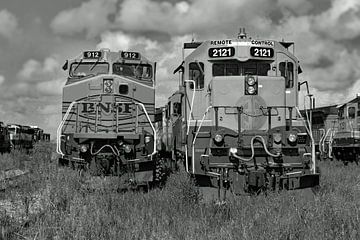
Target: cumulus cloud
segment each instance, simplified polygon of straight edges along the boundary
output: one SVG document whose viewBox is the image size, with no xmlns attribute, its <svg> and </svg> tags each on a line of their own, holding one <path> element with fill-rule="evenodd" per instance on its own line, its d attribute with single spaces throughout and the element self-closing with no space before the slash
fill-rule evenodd
<svg viewBox="0 0 360 240">
<path fill-rule="evenodd" d="M 163 31 L 172 34 L 182 35 L 194 32 L 198 34 L 210 34 L 215 35 L 223 33 L 232 33 L 235 35 L 240 23 L 248 26 L 247 27 L 270 31 L 269 27 L 271 22 L 267 17 L 268 15 L 275 7 L 272 1 L 261 0 L 257 1 L 237 0 L 220 1 L 216 0 L 194 0 L 189 2 L 183 1 L 175 3 L 170 3 L 165 1 L 141 0 L 136 1 L 126 0 L 122 4 L 115 21 L 122 29 L 130 31 Z M 134 16 L 147 16 L 145 17 L 138 17 L 134 22 Z"/>
<path fill-rule="evenodd" d="M 82 3 L 79 7 L 62 11 L 54 18 L 50 25 L 53 31 L 60 34 L 71 35 L 75 33 L 80 33 L 86 31 L 88 37 L 94 37 L 108 27 L 110 23 L 109 20 L 109 15 L 115 13 L 116 9 L 116 0 L 92 0 L 87 2 Z"/>
<path fill-rule="evenodd" d="M 360 36 L 360 2 L 357 0 L 334 0 L 330 9 L 315 17 L 313 29 L 320 34 L 322 34 L 335 40 L 351 39 Z"/>
<path fill-rule="evenodd" d="M 0 35 L 6 38 L 10 39 L 21 30 L 18 29 L 18 23 L 17 19 L 12 13 L 5 9 L 4 9 L 0 11 Z"/>
<path fill-rule="evenodd" d="M 0 86 L 4 83 L 5 79 L 5 77 L 1 75 L 0 76 Z"/>
<path fill-rule="evenodd" d="M 25 62 L 21 70 L 17 74 L 19 79 L 31 82 L 46 81 L 50 79 L 48 78 L 53 78 L 60 74 L 61 67 L 56 57 L 47 57 L 44 61 L 43 63 L 33 59 L 31 59 Z"/>
</svg>

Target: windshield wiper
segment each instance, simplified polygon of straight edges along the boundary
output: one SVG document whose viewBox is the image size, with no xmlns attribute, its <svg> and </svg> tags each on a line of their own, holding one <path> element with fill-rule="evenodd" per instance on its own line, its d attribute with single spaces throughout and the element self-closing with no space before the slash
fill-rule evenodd
<svg viewBox="0 0 360 240">
<path fill-rule="evenodd" d="M 98 63 L 99 63 L 100 58 L 98 58 L 96 62 L 91 66 L 90 71 L 94 70 L 93 69 L 97 64 Z"/>
<path fill-rule="evenodd" d="M 73 76 L 73 73 L 77 70 L 81 63 L 82 63 L 83 59 L 80 60 L 80 61 L 72 71 L 71 73 L 72 73 Z"/>
</svg>

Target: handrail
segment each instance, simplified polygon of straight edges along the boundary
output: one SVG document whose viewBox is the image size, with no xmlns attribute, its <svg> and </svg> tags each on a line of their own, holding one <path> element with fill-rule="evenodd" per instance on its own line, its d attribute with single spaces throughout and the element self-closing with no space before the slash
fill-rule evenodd
<svg viewBox="0 0 360 240">
<path fill-rule="evenodd" d="M 58 154 L 62 155 L 62 158 L 65 154 L 62 152 L 61 147 L 61 137 L 63 136 L 61 133 L 63 127 L 74 105 L 80 103 L 87 102 L 91 102 L 89 101 L 73 101 L 69 106 L 63 118 L 58 127 L 57 132 L 57 146 L 56 150 Z M 153 132 L 154 140 L 153 153 L 150 154 L 151 156 L 157 153 L 156 148 L 157 134 L 154 126 L 151 120 L 145 107 L 142 103 L 134 102 L 133 103 L 140 106 L 145 114 L 148 121 L 149 122 Z M 115 104 L 120 103 L 125 103 L 123 102 L 117 102 L 116 100 Z M 129 102 L 124 102 L 127 103 Z"/>
<path fill-rule="evenodd" d="M 325 129 L 321 128 L 318 130 L 321 132 L 321 136 L 319 140 L 319 150 L 321 154 L 323 153 L 324 149 L 323 143 L 325 142 L 326 133 Z"/>
<path fill-rule="evenodd" d="M 194 88 L 192 96 L 191 106 L 189 116 L 188 122 L 188 126 L 186 135 L 188 136 L 190 127 L 190 123 L 189 125 L 190 122 L 193 109 L 193 107 L 195 96 L 196 91 L 195 88 L 195 84 L 196 84 L 194 80 L 184 80 L 184 82 L 188 82 L 193 83 Z"/>
<path fill-rule="evenodd" d="M 204 113 L 198 128 L 196 133 L 195 134 L 192 144 L 192 170 L 194 175 L 195 173 L 195 161 L 194 157 L 195 153 L 194 148 L 195 150 L 195 142 L 196 140 L 203 123 L 207 114 L 209 111 L 213 106 L 209 106 L 206 110 L 205 113 Z"/>
<path fill-rule="evenodd" d="M 62 138 L 61 132 L 66 120 L 67 120 L 68 116 L 70 113 L 74 104 L 80 103 L 83 101 L 73 101 L 69 106 L 66 113 L 65 114 L 63 118 L 58 127 L 57 132 L 57 150 L 56 148 L 57 153 L 61 155 L 63 157 L 65 154 L 62 152 L 61 147 L 61 136 Z"/>
<path fill-rule="evenodd" d="M 184 80 L 184 82 L 188 82 L 193 83 L 194 89 L 193 91 L 191 104 L 190 109 L 189 118 L 187 122 L 187 126 L 186 139 L 188 139 L 188 137 L 190 129 L 190 124 L 193 108 L 194 101 L 195 97 L 196 90 L 195 89 L 195 81 L 193 80 Z M 187 143 L 185 146 L 185 166 L 186 172 L 189 172 L 188 159 L 188 154 Z"/>
<path fill-rule="evenodd" d="M 151 156 L 157 153 L 156 149 L 157 135 L 154 125 L 153 127 L 153 124 L 149 116 L 145 107 L 142 103 L 136 102 L 135 103 L 136 105 L 140 105 L 142 107 L 143 111 L 145 114 L 147 118 L 148 122 L 149 122 L 153 132 L 154 139 L 154 143 L 153 154 L 152 152 Z"/>
<path fill-rule="evenodd" d="M 316 173 L 316 168 L 315 151 L 315 142 L 312 133 L 311 125 L 310 125 L 308 120 L 309 120 L 307 115 L 306 121 L 308 122 L 305 122 L 305 120 L 300 111 L 298 107 L 296 107 L 294 108 L 298 111 L 297 112 L 301 118 L 304 124 L 304 126 L 306 130 L 309 135 L 311 140 L 312 150 L 311 155 L 312 163 L 312 169 L 311 169 L 314 174 Z M 309 124 L 309 128 L 308 126 L 307 124 Z M 306 108 L 305 111 L 306 113 Z"/>
</svg>

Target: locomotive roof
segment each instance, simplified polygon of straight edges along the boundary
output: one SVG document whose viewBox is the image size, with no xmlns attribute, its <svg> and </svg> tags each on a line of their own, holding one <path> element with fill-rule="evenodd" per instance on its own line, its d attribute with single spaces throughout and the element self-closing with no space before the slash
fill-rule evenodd
<svg viewBox="0 0 360 240">
<path fill-rule="evenodd" d="M 314 113 L 332 114 L 337 114 L 337 105 L 331 105 L 330 106 L 326 106 L 315 108 L 311 111 Z M 301 110 L 304 111 L 306 110 Z"/>
<path fill-rule="evenodd" d="M 296 58 L 293 53 L 289 51 L 290 46 L 294 46 L 294 42 L 279 41 L 273 40 L 263 39 L 241 38 L 226 38 L 228 39 L 212 40 L 206 40 L 201 42 L 197 42 L 193 41 L 192 42 L 184 43 L 183 48 L 186 49 L 196 49 L 204 47 L 206 48 L 210 46 L 213 47 L 244 46 L 270 47 L 276 49 L 277 49 L 288 52 L 288 54 L 294 58 Z"/>
<path fill-rule="evenodd" d="M 125 51 L 121 50 L 117 51 L 110 51 L 110 49 L 101 49 L 99 50 L 94 50 L 84 51 L 77 55 L 77 56 L 71 59 L 74 61 L 98 61 L 96 60 L 103 61 L 109 61 L 113 62 L 122 61 L 139 61 L 151 63 L 153 62 L 151 61 L 144 56 L 139 52 L 131 51 Z"/>
</svg>

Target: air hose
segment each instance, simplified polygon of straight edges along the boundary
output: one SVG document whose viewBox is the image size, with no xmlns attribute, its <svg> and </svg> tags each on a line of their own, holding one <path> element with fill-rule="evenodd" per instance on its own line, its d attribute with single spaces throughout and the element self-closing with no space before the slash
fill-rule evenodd
<svg viewBox="0 0 360 240">
<path fill-rule="evenodd" d="M 257 135 L 252 138 L 250 143 L 251 149 L 252 154 L 250 158 L 244 158 L 240 156 L 239 156 L 235 153 L 230 153 L 232 157 L 234 157 L 239 160 L 244 162 L 248 162 L 252 160 L 253 160 L 255 154 L 254 147 L 254 141 L 256 138 L 260 138 L 262 144 L 263 144 L 265 152 L 270 156 L 273 157 L 279 157 L 280 155 L 280 153 L 274 154 L 271 153 L 267 148 L 265 140 L 262 136 L 258 135 Z"/>
</svg>

